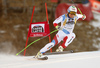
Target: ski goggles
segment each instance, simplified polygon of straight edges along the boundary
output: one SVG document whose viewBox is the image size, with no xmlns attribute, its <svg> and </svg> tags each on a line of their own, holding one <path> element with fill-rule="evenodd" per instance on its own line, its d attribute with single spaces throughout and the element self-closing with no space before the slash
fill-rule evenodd
<svg viewBox="0 0 100 68">
<path fill-rule="evenodd" d="M 76 12 L 70 11 L 72 12 L 68 12 L 71 13 L 69 14 L 76 15 Z"/>
</svg>

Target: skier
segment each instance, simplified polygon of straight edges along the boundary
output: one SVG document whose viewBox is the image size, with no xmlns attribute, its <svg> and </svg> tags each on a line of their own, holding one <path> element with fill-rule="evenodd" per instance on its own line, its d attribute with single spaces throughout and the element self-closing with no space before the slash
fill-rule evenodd
<svg viewBox="0 0 100 68">
<path fill-rule="evenodd" d="M 51 42 L 47 44 L 39 51 L 35 57 L 36 58 L 41 58 L 41 57 L 43 54 L 44 53 L 49 50 L 53 47 L 58 44 L 62 41 L 63 41 L 62 45 L 60 45 L 56 51 L 57 52 L 63 52 L 63 51 L 75 38 L 75 33 L 74 35 L 73 30 L 77 20 L 80 18 L 84 19 L 83 20 L 87 17 L 83 14 L 84 15 L 80 14 L 77 14 L 77 8 L 74 6 L 70 6 L 67 11 L 68 11 L 68 14 L 65 14 L 56 19 L 53 23 L 53 24 L 58 31 L 58 32 L 53 39 L 52 42 Z M 61 23 L 61 26 L 57 25 L 60 23 Z"/>
</svg>

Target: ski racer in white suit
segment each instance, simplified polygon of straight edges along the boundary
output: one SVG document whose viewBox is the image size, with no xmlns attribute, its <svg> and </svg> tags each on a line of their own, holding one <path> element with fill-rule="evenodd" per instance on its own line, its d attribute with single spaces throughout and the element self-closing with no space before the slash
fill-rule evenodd
<svg viewBox="0 0 100 68">
<path fill-rule="evenodd" d="M 49 50 L 53 47 L 58 44 L 62 41 L 63 41 L 62 45 L 60 45 L 56 51 L 58 52 L 62 52 L 64 49 L 65 48 L 73 41 L 74 38 L 75 40 L 75 33 L 74 35 L 73 30 L 77 20 L 80 18 L 84 19 L 83 20 L 87 17 L 85 15 L 77 14 L 77 8 L 74 6 L 70 6 L 67 11 L 68 11 L 68 14 L 66 14 L 62 15 L 53 22 L 53 24 L 56 28 L 58 31 L 58 33 L 57 33 L 52 41 L 53 42 L 51 42 L 47 44 L 39 51 L 35 57 L 38 58 L 42 56 L 43 54 L 44 53 Z M 61 23 L 61 26 L 58 26 L 59 23 Z"/>
</svg>

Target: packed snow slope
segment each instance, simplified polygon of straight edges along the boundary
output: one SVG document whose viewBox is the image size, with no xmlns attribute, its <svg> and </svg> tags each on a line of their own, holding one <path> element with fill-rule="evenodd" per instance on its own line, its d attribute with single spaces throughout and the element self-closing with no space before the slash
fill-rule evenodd
<svg viewBox="0 0 100 68">
<path fill-rule="evenodd" d="M 48 58 L 50 59 L 46 60 L 28 60 L 30 59 L 34 56 L 20 56 L 8 55 L 0 54 L 0 68 L 100 68 L 100 51 L 93 51 L 91 52 L 86 52 L 72 53 L 66 54 L 52 55 L 48 55 Z"/>
</svg>

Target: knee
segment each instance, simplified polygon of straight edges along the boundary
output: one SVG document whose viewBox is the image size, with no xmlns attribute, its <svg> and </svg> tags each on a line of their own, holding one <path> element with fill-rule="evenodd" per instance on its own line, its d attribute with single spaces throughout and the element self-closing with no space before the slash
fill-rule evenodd
<svg viewBox="0 0 100 68">
<path fill-rule="evenodd" d="M 56 44 L 55 40 L 51 40 L 53 41 L 50 43 L 54 43 L 54 46 Z"/>
</svg>

